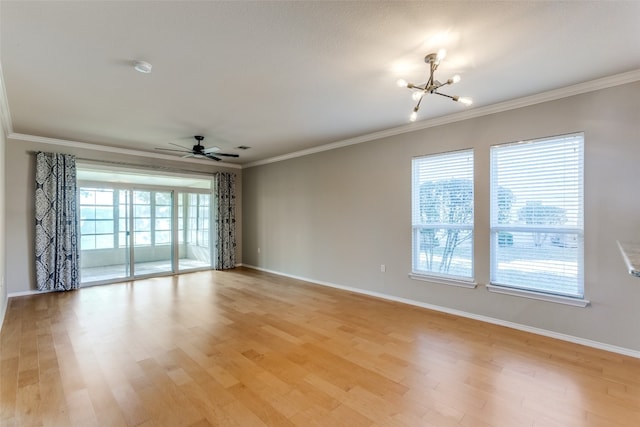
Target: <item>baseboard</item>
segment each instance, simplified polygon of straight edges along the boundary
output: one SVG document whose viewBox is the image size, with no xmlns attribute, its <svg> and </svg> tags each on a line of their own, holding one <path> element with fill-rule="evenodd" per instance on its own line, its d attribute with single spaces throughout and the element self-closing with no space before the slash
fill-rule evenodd
<svg viewBox="0 0 640 427">
<path fill-rule="evenodd" d="M 295 279 L 311 283 L 365 295 L 419 307 L 497 325 L 556 339 L 606 351 L 640 359 L 640 351 L 612 345 L 596 341 L 561 333 L 495 318 L 422 302 L 414 300 L 377 292 L 370 291 L 357 288 L 330 283 L 284 273 L 255 266 L 246 264 L 240 264 L 245 267 L 265 272 Z"/>
<path fill-rule="evenodd" d="M 8 305 L 8 295 L 7 298 L 2 306 L 0 314 L 0 330 L 1 332 Z"/>
<path fill-rule="evenodd" d="M 11 293 L 8 294 L 8 298 L 18 297 L 23 296 L 35 295 L 45 293 L 52 292 L 54 291 L 43 291 L 33 290 L 29 290 L 27 291 L 23 291 Z"/>
</svg>

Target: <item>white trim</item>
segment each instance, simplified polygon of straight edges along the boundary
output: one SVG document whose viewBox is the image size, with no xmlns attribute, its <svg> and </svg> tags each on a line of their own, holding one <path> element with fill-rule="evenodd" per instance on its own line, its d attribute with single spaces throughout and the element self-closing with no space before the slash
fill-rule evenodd
<svg viewBox="0 0 640 427">
<path fill-rule="evenodd" d="M 585 299 L 558 295 L 546 294 L 538 292 L 525 290 L 490 284 L 486 284 L 486 288 L 489 292 L 502 294 L 506 295 L 522 297 L 544 301 L 562 304 L 584 308 L 590 305 L 590 301 Z"/>
<path fill-rule="evenodd" d="M 343 290 L 396 302 L 404 303 L 410 305 L 484 322 L 535 334 L 589 347 L 636 358 L 640 359 L 640 351 L 587 339 L 512 322 L 440 306 L 430 304 L 414 300 L 366 290 L 324 282 L 293 275 L 287 274 L 246 264 L 240 264 L 245 267 L 254 269 L 315 284 Z"/>
<path fill-rule="evenodd" d="M 2 309 L 2 310 L 0 313 L 0 332 L 1 332 L 3 324 L 6 314 L 7 308 L 9 303 L 8 299 L 8 295 L 7 298 L 4 302 Z"/>
<path fill-rule="evenodd" d="M 15 133 L 11 133 L 7 135 L 7 139 L 17 140 L 31 142 L 83 149 L 120 154 L 137 156 L 150 158 L 192 163 L 206 164 L 210 166 L 215 166 L 229 168 L 242 169 L 241 165 L 222 162 L 216 162 L 214 163 L 210 160 L 205 160 L 194 158 L 185 158 L 159 153 L 96 144 L 92 144 L 84 142 L 72 141 L 38 136 Z"/>
<path fill-rule="evenodd" d="M 428 120 L 413 123 L 319 146 L 253 162 L 242 165 L 220 162 L 216 165 L 232 168 L 245 168 L 273 163 L 281 161 L 370 141 L 398 135 L 414 131 L 456 122 L 497 113 L 555 100 L 634 82 L 640 80 L 640 69 L 627 72 L 590 81 L 521 98 L 498 103 Z M 0 67 L 0 118 L 3 122 L 5 133 L 8 138 L 66 146 L 71 146 L 88 149 L 180 161 L 203 163 L 208 162 L 198 159 L 185 159 L 178 157 L 158 154 L 135 150 L 84 143 L 13 133 L 12 121 Z"/>
<path fill-rule="evenodd" d="M 54 292 L 54 290 L 38 291 L 40 290 L 29 290 L 27 291 L 22 291 L 11 293 L 8 294 L 8 298 L 18 297 L 25 296 L 35 295 L 47 293 Z"/>
<path fill-rule="evenodd" d="M 0 63 L 0 119 L 2 122 L 2 126 L 5 132 L 5 136 L 13 132 L 12 123 L 8 102 L 8 96 L 7 98 L 6 88 L 4 84 L 4 78 L 1 65 Z"/>
<path fill-rule="evenodd" d="M 640 251 L 640 246 L 628 243 L 621 243 L 620 241 L 616 241 L 619 249 L 627 268 L 628 273 L 632 276 L 636 277 L 640 277 L 640 269 L 634 265 L 634 264 L 631 260 L 630 255 L 636 262 L 640 257 Z"/>
<path fill-rule="evenodd" d="M 438 284 L 454 286 L 472 289 L 474 289 L 477 287 L 477 283 L 471 280 L 467 281 L 467 280 L 448 278 L 414 273 L 409 273 L 408 277 L 412 279 L 422 281 L 434 283 Z"/>
<path fill-rule="evenodd" d="M 640 69 L 624 73 L 545 92 L 525 97 L 476 108 L 444 116 L 413 123 L 368 134 L 308 149 L 297 151 L 283 155 L 247 163 L 242 166 L 246 168 L 268 164 L 295 158 L 352 145 L 393 136 L 442 125 L 525 107 L 590 92 L 634 82 L 640 80 Z"/>
</svg>

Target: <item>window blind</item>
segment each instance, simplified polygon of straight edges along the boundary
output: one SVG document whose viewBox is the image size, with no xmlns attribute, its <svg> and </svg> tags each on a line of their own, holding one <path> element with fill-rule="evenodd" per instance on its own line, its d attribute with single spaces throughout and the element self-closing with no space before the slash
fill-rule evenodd
<svg viewBox="0 0 640 427">
<path fill-rule="evenodd" d="M 583 176 L 584 141 L 583 133 L 495 146 L 491 148 L 491 284 L 542 292 L 582 298 L 584 293 L 583 284 Z"/>
<path fill-rule="evenodd" d="M 414 274 L 434 275 L 457 279 L 469 279 L 473 277 L 473 236 L 474 206 L 473 179 L 473 150 L 460 151 L 414 158 L 412 166 L 413 183 L 412 188 L 413 260 L 412 270 Z"/>
</svg>

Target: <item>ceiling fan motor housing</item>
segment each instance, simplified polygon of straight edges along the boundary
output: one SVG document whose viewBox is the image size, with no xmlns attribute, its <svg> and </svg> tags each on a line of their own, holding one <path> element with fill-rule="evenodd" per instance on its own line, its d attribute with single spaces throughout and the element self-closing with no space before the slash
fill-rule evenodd
<svg viewBox="0 0 640 427">
<path fill-rule="evenodd" d="M 196 153 L 201 154 L 199 153 L 204 153 L 204 146 L 200 144 L 202 143 L 200 142 L 204 140 L 204 136 L 198 135 L 197 135 L 193 137 L 197 140 L 197 144 L 193 146 L 193 152 Z"/>
</svg>

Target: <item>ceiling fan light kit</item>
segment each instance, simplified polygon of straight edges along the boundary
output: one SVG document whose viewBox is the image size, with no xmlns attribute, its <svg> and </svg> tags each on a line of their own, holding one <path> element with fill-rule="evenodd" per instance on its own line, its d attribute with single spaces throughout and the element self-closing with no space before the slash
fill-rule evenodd
<svg viewBox="0 0 640 427">
<path fill-rule="evenodd" d="M 152 64 L 149 63 L 149 62 L 137 60 L 138 61 L 134 61 L 134 69 L 139 72 L 142 73 L 147 74 L 151 73 L 152 68 Z"/>
<path fill-rule="evenodd" d="M 417 118 L 421 103 L 425 95 L 430 94 L 439 95 L 461 103 L 466 106 L 472 105 L 472 99 L 467 97 L 453 96 L 438 91 L 441 87 L 459 82 L 462 78 L 457 74 L 442 83 L 434 78 L 434 74 L 440 63 L 446 55 L 446 49 L 441 49 L 436 53 L 431 53 L 426 55 L 424 59 L 425 63 L 429 64 L 430 69 L 428 81 L 426 83 L 417 85 L 401 79 L 397 81 L 398 86 L 407 88 L 413 91 L 412 95 L 412 99 L 417 102 L 410 116 L 410 121 L 414 122 Z"/>
</svg>

